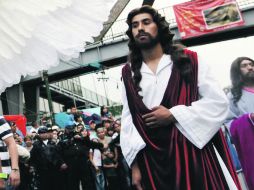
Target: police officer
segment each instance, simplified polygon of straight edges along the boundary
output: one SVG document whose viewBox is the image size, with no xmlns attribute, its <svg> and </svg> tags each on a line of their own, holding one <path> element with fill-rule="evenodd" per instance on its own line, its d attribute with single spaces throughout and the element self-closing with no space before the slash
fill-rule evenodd
<svg viewBox="0 0 254 190">
<path fill-rule="evenodd" d="M 67 165 L 64 162 L 57 150 L 57 147 L 55 143 L 49 138 L 50 136 L 48 133 L 48 129 L 45 127 L 43 127 L 38 130 L 38 137 L 36 141 L 34 143 L 31 152 L 30 164 L 34 167 L 39 176 L 39 190 L 57 190 L 62 188 L 59 183 L 58 176 L 61 170 L 63 170 L 67 169 Z"/>
</svg>

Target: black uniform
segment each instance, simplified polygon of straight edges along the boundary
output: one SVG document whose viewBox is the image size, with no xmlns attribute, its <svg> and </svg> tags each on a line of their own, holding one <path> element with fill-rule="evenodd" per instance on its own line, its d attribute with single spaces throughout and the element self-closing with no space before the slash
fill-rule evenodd
<svg viewBox="0 0 254 190">
<path fill-rule="evenodd" d="M 86 189 L 90 190 L 94 189 L 94 183 L 91 177 L 91 173 L 90 166 L 88 159 L 89 151 L 90 148 L 96 148 L 98 149 L 103 148 L 103 144 L 90 141 L 89 137 L 83 137 L 80 139 L 76 139 L 72 137 L 74 136 L 68 135 L 63 138 L 58 144 L 59 149 L 63 158 L 68 167 L 66 175 L 65 185 L 66 189 L 67 190 L 79 190 L 79 184 L 81 180 L 83 190 L 84 189 Z"/>
<path fill-rule="evenodd" d="M 39 176 L 38 181 L 39 179 L 39 190 L 58 190 L 62 189 L 61 184 L 58 179 L 58 178 L 60 174 L 60 166 L 65 163 L 64 162 L 57 150 L 57 146 L 56 145 L 53 141 L 49 140 L 48 140 L 47 144 L 43 144 L 45 143 L 40 139 L 38 139 L 38 140 L 34 142 L 33 147 L 31 151 L 31 155 L 30 162 L 32 166 L 34 166 L 35 169 Z"/>
</svg>

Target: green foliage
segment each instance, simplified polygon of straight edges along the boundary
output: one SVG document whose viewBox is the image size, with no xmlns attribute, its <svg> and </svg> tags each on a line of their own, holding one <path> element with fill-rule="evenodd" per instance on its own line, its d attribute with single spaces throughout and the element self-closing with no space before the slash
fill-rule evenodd
<svg viewBox="0 0 254 190">
<path fill-rule="evenodd" d="M 114 106 L 108 107 L 108 109 L 112 114 L 114 117 L 122 116 L 121 115 L 123 106 L 121 105 L 116 105 Z"/>
</svg>

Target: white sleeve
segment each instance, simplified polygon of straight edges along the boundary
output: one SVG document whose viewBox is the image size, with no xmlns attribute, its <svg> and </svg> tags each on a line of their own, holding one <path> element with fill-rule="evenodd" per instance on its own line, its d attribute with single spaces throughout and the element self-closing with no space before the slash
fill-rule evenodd
<svg viewBox="0 0 254 190">
<path fill-rule="evenodd" d="M 26 159 L 30 158 L 30 152 L 24 147 L 20 145 L 16 144 L 17 148 L 18 154 L 21 158 L 25 158 Z"/>
<path fill-rule="evenodd" d="M 225 119 L 224 123 L 227 128 L 229 132 L 230 131 L 230 127 L 232 122 L 237 118 L 240 116 L 240 112 L 238 108 L 234 103 L 233 101 L 233 97 L 231 93 L 231 92 L 227 95 L 229 102 L 229 110 L 226 120 Z"/>
<path fill-rule="evenodd" d="M 121 119 L 121 124 L 120 143 L 122 151 L 122 152 L 129 166 L 131 166 L 131 165 L 137 154 L 141 149 L 143 149 L 146 145 L 142 138 L 139 134 L 135 126 L 134 126 L 132 117 L 129 108 L 124 84 L 123 82 L 122 89 L 122 101 L 123 107 Z"/>
<path fill-rule="evenodd" d="M 194 102 L 190 105 L 192 106 L 178 105 L 170 109 L 170 111 L 173 115 L 177 121 L 176 126 L 186 138 L 190 140 L 194 145 L 201 149 L 205 146 L 220 128 L 227 115 L 228 111 L 228 102 L 227 98 L 225 94 L 219 86 L 217 82 L 212 75 L 207 65 L 198 57 L 199 61 L 198 70 L 198 88 L 200 99 Z"/>
</svg>

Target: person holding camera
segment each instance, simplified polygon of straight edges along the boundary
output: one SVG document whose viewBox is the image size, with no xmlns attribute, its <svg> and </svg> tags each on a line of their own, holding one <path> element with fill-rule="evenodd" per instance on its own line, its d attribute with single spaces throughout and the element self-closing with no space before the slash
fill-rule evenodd
<svg viewBox="0 0 254 190">
<path fill-rule="evenodd" d="M 81 180 L 82 188 L 85 189 L 94 189 L 93 184 L 91 176 L 89 160 L 89 149 L 92 148 L 101 149 L 105 146 L 101 143 L 92 142 L 89 138 L 88 133 L 85 133 L 82 131 L 79 132 L 75 131 L 75 125 L 69 125 L 65 127 L 65 132 L 63 136 L 62 136 L 58 145 L 59 150 L 62 156 L 68 167 L 66 174 L 65 186 L 67 190 L 79 190 L 79 185 Z"/>
</svg>

